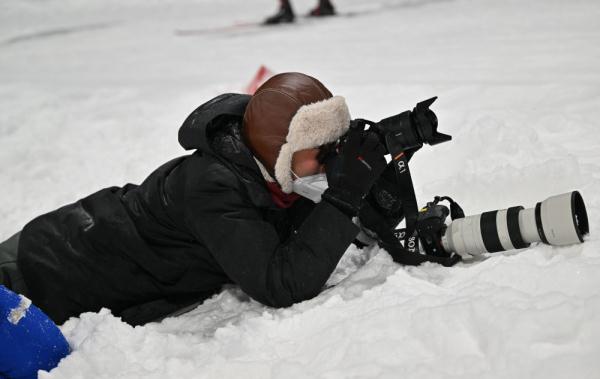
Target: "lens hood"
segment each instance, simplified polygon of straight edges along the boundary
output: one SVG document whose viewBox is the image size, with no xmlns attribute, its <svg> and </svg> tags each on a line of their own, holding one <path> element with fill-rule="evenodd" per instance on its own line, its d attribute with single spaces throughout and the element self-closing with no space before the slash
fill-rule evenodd
<svg viewBox="0 0 600 379">
<path fill-rule="evenodd" d="M 571 192 L 550 197 L 540 203 L 536 207 L 536 214 L 539 214 L 537 222 L 538 229 L 542 228 L 540 236 L 544 238 L 546 243 L 557 246 L 569 245 L 583 242 L 583 236 L 589 233 L 589 226 L 586 209 L 582 196 L 577 190 Z"/>
</svg>

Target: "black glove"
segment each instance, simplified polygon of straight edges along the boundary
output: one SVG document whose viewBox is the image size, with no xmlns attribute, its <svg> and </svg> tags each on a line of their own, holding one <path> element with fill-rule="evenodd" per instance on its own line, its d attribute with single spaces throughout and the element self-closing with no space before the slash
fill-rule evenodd
<svg viewBox="0 0 600 379">
<path fill-rule="evenodd" d="M 403 219 L 403 211 L 397 179 L 393 163 L 389 163 L 380 177 L 376 180 L 367 196 L 365 197 L 363 206 L 360 209 L 358 216 L 361 229 L 370 239 L 374 239 L 380 241 L 396 241 L 393 231 Z"/>
<path fill-rule="evenodd" d="M 327 164 L 326 171 L 328 183 L 328 189 L 323 193 L 322 198 L 352 217 L 357 215 L 364 197 L 368 193 L 376 179 L 380 176 L 386 165 L 385 156 L 386 148 L 380 143 L 378 135 L 373 132 L 364 132 L 364 125 L 353 121 L 349 131 L 338 155 L 330 160 Z"/>
<path fill-rule="evenodd" d="M 381 211 L 376 210 L 370 202 L 365 200 L 365 201 L 358 214 L 360 227 L 365 234 L 372 239 L 385 242 L 395 242 L 397 239 L 393 232 L 401 220 L 397 218 L 389 217 L 384 216 Z"/>
<path fill-rule="evenodd" d="M 385 219 L 387 223 L 395 227 L 404 218 L 402 203 L 400 199 L 401 196 L 396 173 L 393 162 L 390 162 L 381 175 L 375 182 L 365 200 L 371 207 Z"/>
</svg>

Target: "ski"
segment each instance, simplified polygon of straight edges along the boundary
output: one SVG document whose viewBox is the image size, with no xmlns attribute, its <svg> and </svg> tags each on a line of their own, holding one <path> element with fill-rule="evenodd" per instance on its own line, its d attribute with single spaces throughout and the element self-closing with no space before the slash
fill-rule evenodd
<svg viewBox="0 0 600 379">
<path fill-rule="evenodd" d="M 363 12 L 341 12 L 333 16 L 314 17 L 308 16 L 297 17 L 295 21 L 290 23 L 283 23 L 270 25 L 266 24 L 262 21 L 237 21 L 231 24 L 225 25 L 220 25 L 212 27 L 183 29 L 176 29 L 174 32 L 175 35 L 184 37 L 189 36 L 197 36 L 217 34 L 235 35 L 240 34 L 245 34 L 255 32 L 260 32 L 270 30 L 282 30 L 310 24 L 314 22 L 330 19 L 348 18 L 357 16 L 363 14 Z"/>
</svg>

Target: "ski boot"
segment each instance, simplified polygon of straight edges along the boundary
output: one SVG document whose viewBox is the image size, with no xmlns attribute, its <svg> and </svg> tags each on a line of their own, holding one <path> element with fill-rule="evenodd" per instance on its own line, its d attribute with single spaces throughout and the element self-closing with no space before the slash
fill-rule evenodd
<svg viewBox="0 0 600 379">
<path fill-rule="evenodd" d="M 329 0 L 320 0 L 318 5 L 313 9 L 309 12 L 308 17 L 313 17 L 332 16 L 336 14 L 335 9 L 332 4 Z"/>
<path fill-rule="evenodd" d="M 290 4 L 287 2 L 282 2 L 281 6 L 277 13 L 272 16 L 268 17 L 263 23 L 263 25 L 274 25 L 284 23 L 291 23 L 295 21 L 295 16 Z"/>
</svg>

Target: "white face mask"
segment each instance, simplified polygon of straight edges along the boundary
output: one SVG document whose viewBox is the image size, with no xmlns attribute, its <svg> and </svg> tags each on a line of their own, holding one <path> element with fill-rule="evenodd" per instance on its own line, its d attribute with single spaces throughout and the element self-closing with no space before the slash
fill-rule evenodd
<svg viewBox="0 0 600 379">
<path fill-rule="evenodd" d="M 321 173 L 314 175 L 302 177 L 298 177 L 292 170 L 292 173 L 296 179 L 292 182 L 292 191 L 318 204 L 321 200 L 321 196 L 328 187 L 327 177 L 325 173 Z"/>
</svg>

